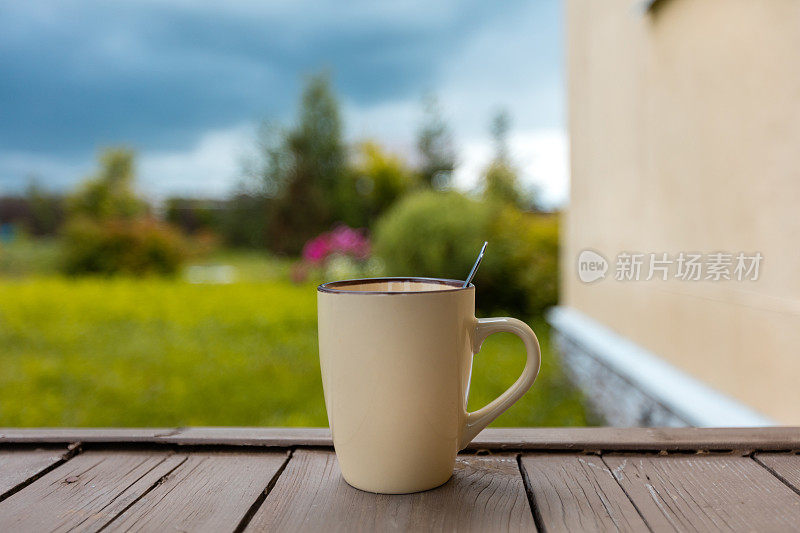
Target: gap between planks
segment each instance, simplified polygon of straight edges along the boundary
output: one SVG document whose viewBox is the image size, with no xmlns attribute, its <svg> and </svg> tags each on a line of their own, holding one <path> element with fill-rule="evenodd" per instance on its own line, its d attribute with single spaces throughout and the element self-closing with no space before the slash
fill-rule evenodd
<svg viewBox="0 0 800 533">
<path fill-rule="evenodd" d="M 163 483 L 173 472 L 185 463 L 188 457 L 179 462 L 149 486 L 142 494 L 137 497 L 113 516 L 96 531 L 98 532 L 103 531 L 130 509 L 143 498 L 147 496 L 151 492 L 159 485 Z M 161 463 L 155 465 L 147 472 L 135 481 L 138 481 L 161 464 Z M 130 484 L 125 490 L 131 486 Z"/>
<path fill-rule="evenodd" d="M 782 454 L 760 453 L 752 454 L 752 459 L 777 478 L 793 491 L 800 496 L 800 452 Z"/>
<path fill-rule="evenodd" d="M 621 484 L 619 478 L 615 474 L 602 455 L 600 455 L 600 459 L 608 470 L 612 475 L 617 484 L 623 492 L 628 499 L 635 510 L 648 529 L 653 533 L 653 528 L 648 522 L 642 511 L 634 500 L 631 496 L 627 489 Z"/>
<path fill-rule="evenodd" d="M 260 508 L 264 503 L 280 477 L 293 457 L 295 449 L 290 449 L 285 460 L 281 466 L 271 479 L 265 488 L 259 495 L 239 522 L 233 533 L 242 533 L 247 527 Z"/>
<path fill-rule="evenodd" d="M 536 499 L 526 470 L 522 462 L 522 454 L 517 454 L 516 458 L 519 471 L 522 478 L 529 505 L 536 529 L 539 532 L 544 532 L 545 530 L 541 514 L 537 506 Z"/>
<path fill-rule="evenodd" d="M 540 531 L 568 532 L 577 530 L 634 532 L 651 529 L 627 494 L 620 486 L 610 470 L 598 454 L 571 454 L 529 453 L 520 455 L 519 464 L 537 526 Z"/>
<path fill-rule="evenodd" d="M 50 464 L 40 469 L 31 475 L 24 478 L 0 494 L 0 503 L 7 499 L 47 474 L 64 464 L 74 456 L 81 452 L 81 442 L 76 442 L 69 445 L 61 454 L 60 458 L 54 461 Z"/>
</svg>

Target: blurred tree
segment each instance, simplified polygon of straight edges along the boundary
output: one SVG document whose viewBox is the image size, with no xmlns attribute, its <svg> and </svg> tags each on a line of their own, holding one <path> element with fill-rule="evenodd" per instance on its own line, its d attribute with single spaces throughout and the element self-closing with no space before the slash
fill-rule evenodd
<svg viewBox="0 0 800 533">
<path fill-rule="evenodd" d="M 226 207 L 221 216 L 221 230 L 226 243 L 235 247 L 241 247 L 262 248 L 268 245 L 267 227 L 269 220 L 270 207 L 272 199 L 263 193 L 249 191 L 242 189 L 229 199 Z"/>
<path fill-rule="evenodd" d="M 220 200 L 176 197 L 168 197 L 164 203 L 163 208 L 163 218 L 167 222 L 180 229 L 186 234 L 213 233 L 220 230 L 222 214 L 228 206 L 228 202 Z"/>
<path fill-rule="evenodd" d="M 68 210 L 70 215 L 82 216 L 100 220 L 115 218 L 132 218 L 145 212 L 147 207 L 144 202 L 138 199 L 133 189 L 134 171 L 134 151 L 123 147 L 105 149 L 99 154 L 100 171 L 93 177 L 86 180 L 68 200 Z"/>
<path fill-rule="evenodd" d="M 416 187 L 418 182 L 418 177 L 405 163 L 401 158 L 388 152 L 374 141 L 366 141 L 357 146 L 354 160 L 346 180 L 342 180 L 347 189 L 345 194 L 340 195 L 341 205 L 343 209 L 341 220 L 352 227 L 371 227 L 377 218 L 397 200 Z"/>
<path fill-rule="evenodd" d="M 495 145 L 495 160 L 509 162 L 508 134 L 511 126 L 511 121 L 509 113 L 505 110 L 500 110 L 495 115 L 492 120 L 490 127 L 490 131 Z"/>
<path fill-rule="evenodd" d="M 449 127 L 442 117 L 437 98 L 431 95 L 425 98 L 423 103 L 425 117 L 418 133 L 417 146 L 421 157 L 420 176 L 422 184 L 439 189 L 445 189 L 450 183 L 456 163 L 456 158 L 452 135 Z"/>
<path fill-rule="evenodd" d="M 517 171 L 509 155 L 508 138 L 511 122 L 509 114 L 502 109 L 493 117 L 490 129 L 494 144 L 495 155 L 493 159 L 485 170 L 482 179 L 483 194 L 485 199 L 512 205 L 522 209 L 531 209 L 535 203 L 532 194 L 522 189 L 519 182 Z"/>
<path fill-rule="evenodd" d="M 169 225 L 158 221 L 149 215 L 147 203 L 136 196 L 134 189 L 134 152 L 128 148 L 116 147 L 102 151 L 99 157 L 100 169 L 96 175 L 87 179 L 68 200 L 68 220 L 63 230 L 64 238 L 64 255 L 62 267 L 65 272 L 73 275 L 89 273 L 110 275 L 115 274 L 145 275 L 150 274 L 170 274 L 176 272 L 186 253 L 185 244 L 179 232 Z"/>
<path fill-rule="evenodd" d="M 260 137 L 260 151 L 254 172 L 259 185 L 257 194 L 270 199 L 267 203 L 269 210 L 261 216 L 267 217 L 267 240 L 269 247 L 278 252 L 297 254 L 308 239 L 329 228 L 340 213 L 336 201 L 340 196 L 341 181 L 345 171 L 346 156 L 338 102 L 331 88 L 329 77 L 323 73 L 309 78 L 302 94 L 298 122 L 294 127 L 287 130 L 263 128 Z"/>
<path fill-rule="evenodd" d="M 25 191 L 25 198 L 30 213 L 28 223 L 28 230 L 34 235 L 39 236 L 52 235 L 56 234 L 63 222 L 64 215 L 63 208 L 63 196 L 52 193 L 43 188 L 35 177 L 31 177 Z"/>
</svg>

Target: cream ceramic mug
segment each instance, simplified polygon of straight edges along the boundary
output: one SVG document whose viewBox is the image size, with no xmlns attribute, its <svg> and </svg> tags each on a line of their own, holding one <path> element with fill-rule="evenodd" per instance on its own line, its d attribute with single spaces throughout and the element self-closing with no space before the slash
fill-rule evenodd
<svg viewBox="0 0 800 533">
<path fill-rule="evenodd" d="M 420 278 L 377 278 L 326 283 L 318 287 L 318 317 L 320 360 L 326 406 L 336 454 L 344 479 L 355 488 L 378 493 L 407 493 L 430 489 L 445 483 L 452 475 L 456 456 L 480 431 L 521 397 L 533 384 L 540 369 L 540 351 L 537 337 L 526 324 L 513 318 L 475 319 L 475 287 L 462 288 L 461 281 Z M 483 408 L 471 413 L 466 410 L 473 355 L 477 353 L 486 337 L 495 332 L 512 332 L 522 339 L 528 352 L 524 372 L 506 392 Z"/>
</svg>

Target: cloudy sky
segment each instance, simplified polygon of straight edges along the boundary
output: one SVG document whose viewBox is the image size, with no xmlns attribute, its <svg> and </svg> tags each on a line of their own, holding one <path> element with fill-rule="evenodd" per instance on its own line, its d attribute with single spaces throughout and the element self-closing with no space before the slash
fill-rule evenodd
<svg viewBox="0 0 800 533">
<path fill-rule="evenodd" d="M 423 95 L 435 93 L 455 134 L 460 156 L 457 184 L 469 188 L 491 155 L 487 126 L 495 110 L 506 108 L 512 115 L 511 150 L 527 184 L 535 185 L 550 205 L 564 203 L 567 192 L 567 147 L 564 110 L 561 5 L 555 0 L 373 2 L 231 0 L 223 2 L 207 0 L 62 0 L 49 2 L 0 0 L 0 194 L 21 190 L 31 175 L 53 188 L 67 188 L 91 172 L 98 148 L 118 144 L 130 145 L 139 152 L 139 188 L 156 199 L 171 194 L 223 196 L 235 186 L 242 160 L 252 148 L 254 127 L 262 120 L 287 121 L 293 117 L 304 76 L 325 69 L 330 72 L 342 102 L 348 140 L 375 138 L 395 152 L 412 155 Z"/>
</svg>

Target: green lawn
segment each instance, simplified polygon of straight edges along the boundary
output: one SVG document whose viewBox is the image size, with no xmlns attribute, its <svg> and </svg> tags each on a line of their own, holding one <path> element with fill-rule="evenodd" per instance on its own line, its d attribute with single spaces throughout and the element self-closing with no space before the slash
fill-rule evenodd
<svg viewBox="0 0 800 533">
<path fill-rule="evenodd" d="M 73 279 L 52 275 L 0 276 L 0 426 L 139 426 L 226 425 L 321 426 L 327 424 L 318 365 L 316 338 L 316 297 L 314 284 L 296 285 L 275 277 L 255 275 L 269 267 L 275 272 L 285 272 L 281 264 L 252 255 L 240 260 L 243 281 L 228 285 L 193 285 L 176 279 L 84 278 Z M 587 422 L 579 393 L 566 382 L 550 347 L 547 325 L 536 321 L 533 325 L 543 346 L 543 367 L 539 380 L 525 397 L 499 419 L 495 425 L 518 426 L 543 425 L 583 425 Z M 525 361 L 520 340 L 508 334 L 491 336 L 475 360 L 470 407 L 472 411 L 501 393 L 519 374 Z"/>
</svg>

